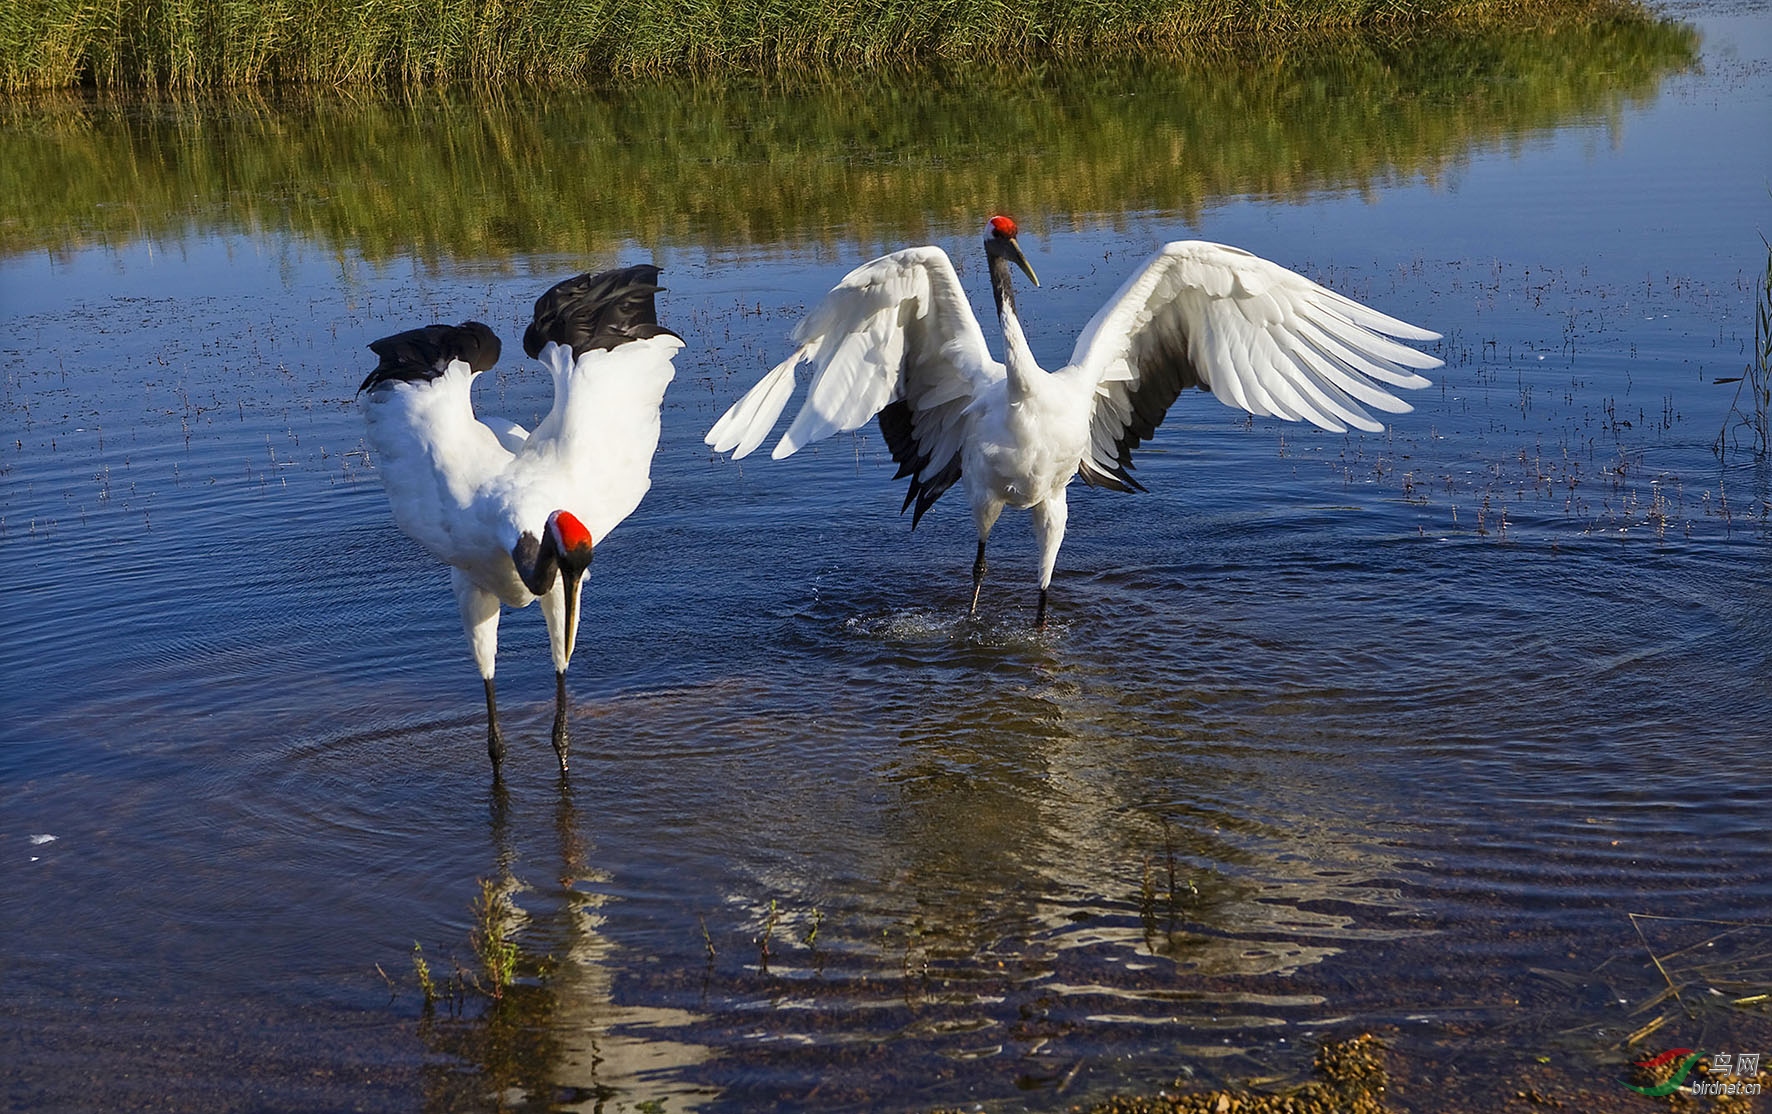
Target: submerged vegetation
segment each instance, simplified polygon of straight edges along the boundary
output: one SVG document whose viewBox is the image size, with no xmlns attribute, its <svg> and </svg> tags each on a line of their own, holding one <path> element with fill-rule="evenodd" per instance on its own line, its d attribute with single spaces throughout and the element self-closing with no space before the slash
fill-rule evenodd
<svg viewBox="0 0 1772 1114">
<path fill-rule="evenodd" d="M 481 988 L 492 998 L 501 1000 L 516 976 L 519 950 L 511 938 L 517 918 L 508 887 L 493 879 L 481 879 L 479 898 L 474 907 L 475 925 L 469 939 L 479 960 L 484 982 Z"/>
<path fill-rule="evenodd" d="M 1713 452 L 1725 463 L 1729 449 L 1745 445 L 1756 460 L 1764 461 L 1772 456 L 1772 242 L 1768 242 L 1766 267 L 1756 294 L 1755 336 L 1748 361 L 1741 376 L 1718 379 L 1718 383 L 1738 383 L 1737 391 L 1724 427 L 1713 444 Z"/>
<path fill-rule="evenodd" d="M 1390 1083 L 1384 1042 L 1368 1033 L 1347 1039 L 1323 1041 L 1314 1058 L 1314 1079 L 1283 1092 L 1245 1088 L 1230 1090 L 1199 1090 L 1179 1089 L 1146 1096 L 1118 1096 L 1083 1107 L 1072 1107 L 1074 1111 L 1086 1110 L 1088 1114 L 1388 1114 L 1385 1098 Z"/>
<path fill-rule="evenodd" d="M 1122 50 L 1179 49 L 1210 39 L 1297 34 L 1330 29 L 1423 27 L 1473 21 L 1627 10 L 1628 0 L 1019 0 L 824 0 L 810 7 L 776 0 L 388 0 L 369 6 L 314 0 L 12 0 L 0 12 L 0 89 L 156 86 L 198 88 L 260 83 L 431 84 L 595 81 L 619 75 L 732 69 L 870 68 L 916 60 L 977 60 L 998 64 L 1015 55 L 1050 58 Z"/>
<path fill-rule="evenodd" d="M 1749 516 L 1763 528 L 1772 522 L 1772 242 L 1762 240 L 1767 254 L 1765 269 L 1757 282 L 1753 342 L 1741 375 L 1717 378 L 1715 384 L 1735 384 L 1735 392 L 1722 426 L 1711 446 L 1723 473 L 1718 490 L 1720 510 L 1726 518 L 1730 515 L 1729 477 L 1732 471 L 1742 470 L 1751 477 L 1752 493 Z"/>
<path fill-rule="evenodd" d="M 889 245 L 1002 208 L 1053 230 L 1136 210 L 1197 214 L 1223 196 L 1301 198 L 1322 190 L 1374 190 L 1407 179 L 1436 180 L 1482 149 L 1514 148 L 1573 120 L 1612 120 L 1656 95 L 1664 78 L 1697 65 L 1698 33 L 1685 23 L 1647 18 L 1579 22 L 1469 36 L 1440 33 L 1340 41 L 1333 49 L 1272 51 L 1256 63 L 1232 50 L 1179 61 L 1045 67 L 1042 71 L 975 72 L 937 67 L 912 83 L 890 75 L 670 78 L 606 90 L 417 91 L 395 98 L 308 89 L 142 98 L 61 93 L 0 100 L 0 252 L 63 250 L 210 234 L 277 234 L 377 260 L 395 257 L 499 259 L 542 253 L 611 260 L 629 243 L 745 249 L 757 245 Z"/>
</svg>

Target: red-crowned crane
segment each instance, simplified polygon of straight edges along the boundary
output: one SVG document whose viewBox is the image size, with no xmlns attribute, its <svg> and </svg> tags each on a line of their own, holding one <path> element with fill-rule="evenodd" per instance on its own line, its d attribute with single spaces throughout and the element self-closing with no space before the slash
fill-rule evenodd
<svg viewBox="0 0 1772 1114">
<path fill-rule="evenodd" d="M 563 776 L 568 768 L 566 672 L 576 644 L 583 579 L 597 545 L 636 508 L 650 487 L 650 470 L 660 433 L 660 407 L 682 339 L 657 322 L 658 267 L 642 265 L 564 280 L 538 298 L 523 349 L 552 373 L 553 407 L 531 433 L 504 419 L 476 419 L 469 396 L 474 378 L 494 365 L 502 346 L 484 323 L 436 324 L 377 340 L 369 346 L 381 361 L 361 384 L 370 445 L 398 527 L 451 569 L 454 592 L 484 687 L 488 721 L 488 749 L 496 777 L 506 749 L 498 719 L 494 676 L 500 604 L 521 608 L 540 598 L 557 679 L 553 742 Z"/>
<path fill-rule="evenodd" d="M 993 359 L 948 255 L 934 245 L 897 251 L 854 268 L 791 333 L 798 347 L 727 411 L 706 436 L 707 445 L 741 459 L 765 440 L 794 392 L 796 367 L 807 364 L 813 373 L 805 402 L 771 454 L 777 460 L 835 432 L 855 430 L 875 416 L 902 478 L 910 478 L 902 510 L 914 507 L 912 526 L 955 481 L 964 481 L 978 535 L 971 609 L 976 614 L 989 533 L 1005 506 L 1031 510 L 1041 558 L 1036 626 L 1044 626 L 1049 585 L 1067 521 L 1066 488 L 1074 475 L 1091 485 L 1123 491 L 1145 490 L 1131 475 L 1133 449 L 1152 435 L 1181 391 L 1195 386 L 1255 415 L 1309 421 L 1327 430 L 1383 430 L 1363 406 L 1395 414 L 1412 409 L 1386 388 L 1422 388 L 1430 382 L 1417 373 L 1443 362 L 1389 338 L 1431 342 L 1440 335 L 1377 312 L 1242 249 L 1201 241 L 1173 241 L 1140 267 L 1085 327 L 1066 366 L 1050 374 L 1036 364 L 1021 325 L 1010 280 L 1017 266 L 1038 286 L 1010 218 L 996 215 L 987 223 L 984 247 L 1006 349 L 1005 363 Z"/>
</svg>

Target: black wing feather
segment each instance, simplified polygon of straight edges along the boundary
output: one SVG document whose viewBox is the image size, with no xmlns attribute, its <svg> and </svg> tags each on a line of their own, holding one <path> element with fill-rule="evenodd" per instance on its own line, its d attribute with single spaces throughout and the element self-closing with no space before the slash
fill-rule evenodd
<svg viewBox="0 0 1772 1114">
<path fill-rule="evenodd" d="M 586 273 L 556 284 L 536 300 L 533 319 L 524 336 L 524 351 L 534 359 L 548 342 L 560 343 L 579 355 L 597 348 L 612 349 L 625 342 L 679 334 L 658 324 L 654 295 L 663 288 L 658 285 L 659 268 L 649 263 L 595 274 Z"/>
<path fill-rule="evenodd" d="M 901 512 L 915 505 L 912 524 L 913 531 L 925 512 L 961 475 L 960 454 L 955 454 L 937 474 L 927 480 L 919 479 L 920 473 L 930 462 L 930 454 L 921 450 L 915 434 L 915 417 L 907 400 L 899 399 L 887 405 L 877 415 L 879 427 L 895 462 L 901 466 L 893 479 L 909 477 L 910 481 Z"/>
<path fill-rule="evenodd" d="M 367 346 L 380 358 L 379 364 L 362 382 L 358 393 L 386 381 L 427 382 L 443 375 L 452 359 L 467 362 L 475 373 L 486 371 L 495 365 L 501 352 L 501 342 L 489 327 L 477 321 L 470 321 L 457 326 L 434 324 L 379 339 Z"/>
<path fill-rule="evenodd" d="M 1124 390 L 1131 414 L 1113 438 L 1117 458 L 1112 462 L 1086 456 L 1078 473 L 1090 485 L 1128 492 L 1147 490 L 1129 474 L 1133 467 L 1131 452 L 1154 433 L 1183 389 L 1205 386 L 1187 351 L 1185 339 L 1177 332 L 1153 328 L 1136 339 L 1129 359 L 1136 373 L 1132 385 L 1114 384 L 1111 389 Z M 1099 423 L 1105 420 L 1099 409 L 1092 422 Z"/>
</svg>

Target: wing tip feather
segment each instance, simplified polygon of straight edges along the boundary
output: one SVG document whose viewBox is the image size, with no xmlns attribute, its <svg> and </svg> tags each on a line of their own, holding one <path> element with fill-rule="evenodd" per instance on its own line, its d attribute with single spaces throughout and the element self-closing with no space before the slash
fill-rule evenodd
<svg viewBox="0 0 1772 1114">
<path fill-rule="evenodd" d="M 704 443 L 717 452 L 733 451 L 733 460 L 743 459 L 760 446 L 780 417 L 796 387 L 795 369 L 801 355 L 797 350 L 794 355 L 772 369 L 725 412 L 704 437 Z"/>
</svg>

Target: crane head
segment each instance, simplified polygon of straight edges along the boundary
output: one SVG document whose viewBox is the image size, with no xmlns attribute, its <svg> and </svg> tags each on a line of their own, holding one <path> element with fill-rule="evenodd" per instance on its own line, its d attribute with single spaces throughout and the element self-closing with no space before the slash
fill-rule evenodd
<svg viewBox="0 0 1772 1114">
<path fill-rule="evenodd" d="M 530 592 L 539 597 L 553 589 L 557 575 L 562 579 L 565 614 L 565 656 L 569 661 L 576 640 L 580 584 L 592 561 L 594 544 L 591 533 L 578 517 L 563 509 L 551 513 L 539 540 L 533 532 L 524 531 L 510 552 L 518 575 Z"/>
<path fill-rule="evenodd" d="M 1005 259 L 1017 265 L 1035 286 L 1039 286 L 1039 279 L 1018 244 L 1018 227 L 1013 219 L 1004 215 L 995 215 L 988 220 L 985 241 L 987 257 Z"/>
<path fill-rule="evenodd" d="M 593 540 L 590 531 L 575 515 L 565 510 L 555 510 L 548 519 L 547 532 L 560 569 L 565 609 L 564 636 L 565 659 L 569 662 L 575 645 L 578 625 L 580 585 L 593 557 Z"/>
<path fill-rule="evenodd" d="M 593 554 L 593 539 L 591 533 L 578 517 L 565 510 L 557 510 L 550 515 L 547 524 L 547 532 L 562 570 L 580 577 L 591 563 Z"/>
</svg>

